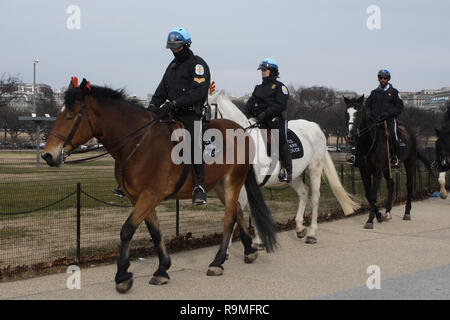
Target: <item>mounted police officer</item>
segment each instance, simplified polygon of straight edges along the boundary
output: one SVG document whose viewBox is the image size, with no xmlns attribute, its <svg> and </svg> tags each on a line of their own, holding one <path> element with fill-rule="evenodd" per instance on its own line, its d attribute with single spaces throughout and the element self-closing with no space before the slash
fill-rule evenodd
<svg viewBox="0 0 450 320">
<path fill-rule="evenodd" d="M 182 122 L 191 135 L 191 161 L 193 168 L 193 172 L 195 183 L 193 194 L 193 204 L 200 205 L 206 203 L 206 193 L 204 185 L 204 170 L 202 158 L 198 159 L 194 159 L 194 154 L 202 155 L 202 119 L 203 107 L 207 99 L 210 82 L 210 73 L 208 65 L 201 57 L 194 55 L 190 48 L 191 42 L 190 34 L 183 28 L 177 27 L 170 31 L 168 35 L 166 48 L 170 49 L 174 53 L 174 58 L 166 70 L 162 80 L 155 92 L 150 103 L 149 108 L 157 113 L 161 113 L 165 114 L 172 112 L 176 118 Z M 194 135 L 194 130 L 198 130 L 197 135 Z M 198 141 L 193 140 L 198 137 Z"/>
<path fill-rule="evenodd" d="M 277 63 L 274 59 L 267 58 L 260 63 L 258 70 L 261 70 L 262 78 L 262 84 L 256 86 L 251 96 L 247 102 L 244 109 L 244 114 L 249 118 L 253 117 L 257 119 L 260 124 L 264 124 L 267 128 L 279 130 L 279 138 L 280 160 L 282 168 L 279 175 L 279 181 L 291 182 L 292 178 L 292 165 L 291 152 L 287 140 L 287 104 L 289 96 L 289 91 L 283 83 L 277 80 L 279 76 L 279 68 Z"/>
<path fill-rule="evenodd" d="M 399 157 L 400 149 L 400 142 L 397 133 L 397 119 L 404 107 L 403 101 L 400 99 L 398 91 L 389 82 L 391 78 L 391 75 L 389 71 L 385 69 L 381 69 L 378 73 L 379 86 L 372 91 L 366 102 L 365 107 L 368 117 L 373 121 L 379 122 L 380 121 L 386 120 L 391 139 L 392 147 L 392 151 L 391 162 L 394 167 L 399 167 L 400 163 Z"/>
<path fill-rule="evenodd" d="M 202 157 L 199 159 L 194 159 L 194 154 L 202 155 L 202 114 L 204 104 L 208 96 L 208 92 L 210 83 L 210 73 L 208 65 L 201 57 L 194 55 L 190 48 L 192 42 L 189 32 L 180 26 L 171 30 L 168 35 L 166 46 L 174 54 L 174 58 L 168 66 L 162 79 L 153 96 L 149 106 L 149 110 L 163 117 L 171 113 L 174 117 L 182 122 L 186 130 L 189 131 L 191 138 L 191 160 L 195 185 L 193 193 L 193 204 L 200 205 L 206 203 L 206 193 L 204 185 L 204 171 Z M 194 130 L 198 133 L 194 136 Z M 117 196 L 117 189 L 114 190 Z M 198 141 L 193 140 L 198 137 Z"/>
</svg>

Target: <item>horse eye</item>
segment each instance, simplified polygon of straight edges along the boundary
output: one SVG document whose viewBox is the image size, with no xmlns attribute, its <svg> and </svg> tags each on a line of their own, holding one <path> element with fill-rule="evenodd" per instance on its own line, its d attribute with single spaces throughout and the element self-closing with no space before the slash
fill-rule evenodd
<svg viewBox="0 0 450 320">
<path fill-rule="evenodd" d="M 69 121 L 74 119 L 74 117 L 72 116 L 68 117 L 67 116 L 66 120 Z"/>
</svg>

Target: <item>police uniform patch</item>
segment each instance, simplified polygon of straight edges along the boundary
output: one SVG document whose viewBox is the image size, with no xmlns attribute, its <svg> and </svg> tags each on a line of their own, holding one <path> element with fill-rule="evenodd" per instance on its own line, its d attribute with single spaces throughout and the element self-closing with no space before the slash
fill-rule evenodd
<svg viewBox="0 0 450 320">
<path fill-rule="evenodd" d="M 273 84 L 272 87 L 272 89 L 275 89 L 276 88 L 276 84 Z"/>
<path fill-rule="evenodd" d="M 284 86 L 282 86 L 282 90 L 283 94 L 287 95 L 289 93 L 287 88 Z"/>
<path fill-rule="evenodd" d="M 194 81 L 200 84 L 206 81 L 206 79 L 204 78 L 200 78 L 194 77 Z"/>
<path fill-rule="evenodd" d="M 204 75 L 204 68 L 201 64 L 197 64 L 195 67 L 195 72 L 196 74 L 202 76 L 200 75 Z"/>
</svg>

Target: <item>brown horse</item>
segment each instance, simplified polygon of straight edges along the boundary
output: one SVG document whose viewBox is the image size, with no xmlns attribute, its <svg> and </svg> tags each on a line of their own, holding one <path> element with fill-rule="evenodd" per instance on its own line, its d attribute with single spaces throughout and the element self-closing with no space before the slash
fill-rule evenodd
<svg viewBox="0 0 450 320">
<path fill-rule="evenodd" d="M 136 103 L 126 99 L 122 91 L 116 91 L 108 88 L 92 86 L 84 79 L 78 88 L 75 77 L 65 94 L 65 104 L 58 113 L 51 133 L 41 154 L 50 166 L 59 166 L 76 147 L 95 137 L 102 143 L 116 161 L 116 178 L 125 194 L 131 202 L 134 208 L 122 228 L 120 234 L 121 243 L 115 279 L 117 292 L 125 293 L 131 288 L 133 281 L 132 273 L 128 273 L 130 242 L 137 227 L 144 221 L 153 240 L 159 259 L 159 266 L 149 283 L 159 285 L 168 283 L 169 277 L 167 272 L 171 263 L 160 228 L 155 209 L 159 203 L 170 196 L 179 199 L 190 199 L 194 183 L 191 170 L 184 170 L 185 164 L 174 164 L 171 155 L 174 144 L 171 140 L 171 129 L 169 124 Z M 207 126 L 220 131 L 223 137 L 223 160 L 228 152 L 234 152 L 234 163 L 219 164 L 215 163 L 205 165 L 205 184 L 207 190 L 214 189 L 225 206 L 223 238 L 214 260 L 209 266 L 207 274 L 213 276 L 222 275 L 227 248 L 234 225 L 237 220 L 244 249 L 245 262 L 250 263 L 256 259 L 258 253 L 252 246 L 252 239 L 248 232 L 242 213 L 238 206 L 238 196 L 244 183 L 250 199 L 251 211 L 267 251 L 272 252 L 276 244 L 275 233 L 276 228 L 257 184 L 250 157 L 251 140 L 247 140 L 245 151 L 245 162 L 238 161 L 237 137 L 226 135 L 226 129 L 238 130 L 242 128 L 231 120 L 213 120 Z M 182 177 L 187 171 L 187 178 L 181 186 Z"/>
</svg>

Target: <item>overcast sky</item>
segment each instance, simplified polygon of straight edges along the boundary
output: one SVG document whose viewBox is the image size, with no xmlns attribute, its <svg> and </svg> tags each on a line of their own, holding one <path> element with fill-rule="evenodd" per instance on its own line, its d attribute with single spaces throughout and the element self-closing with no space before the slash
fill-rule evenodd
<svg viewBox="0 0 450 320">
<path fill-rule="evenodd" d="M 173 55 L 165 46 L 168 32 L 176 26 L 183 26 L 190 32 L 192 39 L 192 50 L 208 63 L 217 88 L 238 96 L 252 92 L 255 85 L 261 82 L 260 72 L 256 70 L 261 60 L 269 56 L 278 61 L 282 80 L 286 85 L 303 86 L 321 85 L 340 90 L 352 90 L 365 94 L 377 86 L 376 73 L 381 68 L 388 68 L 392 74 L 392 84 L 401 91 L 409 91 L 450 86 L 450 0 L 425 1 L 409 0 L 368 1 L 362 0 L 324 1 L 274 0 L 220 0 L 111 1 L 101 0 L 92 1 L 62 0 L 9 1 L 0 0 L 0 74 L 19 75 L 24 82 L 33 82 L 33 57 L 41 60 L 37 66 L 37 82 L 48 84 L 57 89 L 67 85 L 72 75 L 87 79 L 93 84 L 126 89 L 128 93 L 144 97 L 149 93 L 153 93 Z M 366 23 L 371 14 L 365 13 L 370 4 L 380 7 L 381 29 L 368 30 Z M 69 30 L 66 22 L 72 15 L 65 12 L 71 4 L 80 7 L 80 29 Z"/>
</svg>

